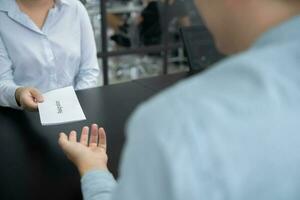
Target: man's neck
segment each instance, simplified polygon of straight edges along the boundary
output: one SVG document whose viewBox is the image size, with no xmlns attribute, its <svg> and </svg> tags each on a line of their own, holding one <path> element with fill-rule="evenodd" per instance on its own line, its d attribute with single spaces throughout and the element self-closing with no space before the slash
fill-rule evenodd
<svg viewBox="0 0 300 200">
<path fill-rule="evenodd" d="M 273 28 L 293 17 L 300 14 L 300 3 L 294 6 L 290 6 L 283 4 L 276 4 L 272 7 L 267 7 L 263 8 L 261 7 L 257 7 L 256 12 L 252 12 L 246 20 L 242 23 L 237 26 L 239 30 L 235 32 L 240 33 L 235 36 L 234 44 L 235 48 L 234 52 L 239 52 L 247 49 L 253 45 L 257 39 L 263 35 L 264 33 Z"/>
</svg>

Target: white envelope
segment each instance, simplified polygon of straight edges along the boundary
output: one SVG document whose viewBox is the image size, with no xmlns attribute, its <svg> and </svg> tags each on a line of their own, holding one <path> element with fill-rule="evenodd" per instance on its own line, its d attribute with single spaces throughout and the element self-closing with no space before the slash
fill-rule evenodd
<svg viewBox="0 0 300 200">
<path fill-rule="evenodd" d="M 85 114 L 84 113 L 79 102 L 73 87 L 69 86 L 64 88 L 54 90 L 43 94 L 44 99 L 44 103 L 39 103 L 38 106 L 41 123 L 43 126 L 50 125 L 55 125 L 73 122 L 79 121 L 86 120 Z"/>
</svg>

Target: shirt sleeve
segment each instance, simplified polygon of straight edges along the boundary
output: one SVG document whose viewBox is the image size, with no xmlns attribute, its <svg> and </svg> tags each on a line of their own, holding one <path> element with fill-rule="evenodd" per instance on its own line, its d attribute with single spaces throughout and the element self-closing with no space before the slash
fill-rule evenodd
<svg viewBox="0 0 300 200">
<path fill-rule="evenodd" d="M 96 171 L 91 171 L 87 173 L 82 177 L 81 182 L 82 191 L 84 199 L 85 200 L 109 200 L 111 196 L 111 194 L 116 184 L 114 177 L 107 171 L 95 170 Z"/>
<path fill-rule="evenodd" d="M 80 17 L 81 22 L 81 60 L 79 72 L 77 76 L 76 75 L 76 80 L 75 89 L 77 90 L 89 88 L 94 87 L 97 85 L 97 80 L 100 72 L 98 63 L 97 58 L 97 51 L 94 36 L 93 31 L 89 17 L 87 12 L 84 6 L 79 2 L 78 3 L 78 13 Z"/>
<path fill-rule="evenodd" d="M 20 108 L 18 107 L 15 97 L 15 92 L 18 87 L 21 87 L 16 84 L 15 83 L 13 79 L 13 65 L 9 57 L 1 36 L 0 37 L 0 106 L 16 108 Z"/>
<path fill-rule="evenodd" d="M 165 165 L 167 161 L 164 154 L 163 147 L 150 133 L 153 129 L 148 129 L 149 127 L 140 121 L 140 115 L 135 115 L 133 121 L 131 119 L 127 130 L 129 137 L 123 153 L 120 172 L 120 176 L 117 184 L 114 185 L 114 181 L 112 177 L 109 173 L 96 171 L 88 173 L 82 178 L 82 189 L 84 200 L 128 200 L 161 200 L 172 199 L 170 195 L 173 193 L 169 190 L 170 180 Z"/>
</svg>

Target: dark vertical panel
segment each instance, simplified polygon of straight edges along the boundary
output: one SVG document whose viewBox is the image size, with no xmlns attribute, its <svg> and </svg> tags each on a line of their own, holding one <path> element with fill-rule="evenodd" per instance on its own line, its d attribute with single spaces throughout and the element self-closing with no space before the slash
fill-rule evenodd
<svg viewBox="0 0 300 200">
<path fill-rule="evenodd" d="M 162 11 L 162 17 L 161 15 L 162 20 L 163 42 L 163 47 L 164 45 L 163 52 L 163 74 L 167 74 L 168 72 L 168 56 L 169 36 L 168 32 L 169 22 L 169 0 L 165 0 L 164 3 Z"/>
<path fill-rule="evenodd" d="M 108 50 L 107 31 L 107 27 L 106 12 L 106 0 L 101 0 L 99 6 L 100 4 L 101 22 L 101 36 L 102 42 L 101 40 L 102 47 L 102 51 L 103 55 L 102 59 L 103 75 L 103 83 L 104 85 L 108 85 L 109 84 L 108 75 L 108 58 L 107 54 Z"/>
</svg>

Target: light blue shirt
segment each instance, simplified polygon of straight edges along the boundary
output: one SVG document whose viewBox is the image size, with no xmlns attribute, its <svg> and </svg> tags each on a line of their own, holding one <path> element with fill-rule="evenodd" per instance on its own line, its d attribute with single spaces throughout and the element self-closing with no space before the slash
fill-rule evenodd
<svg viewBox="0 0 300 200">
<path fill-rule="evenodd" d="M 300 16 L 297 16 L 264 34 L 250 49 L 216 64 L 211 70 L 184 81 L 171 88 L 142 105 L 130 120 L 127 131 L 127 142 L 123 153 L 119 179 L 117 184 L 107 171 L 93 171 L 86 174 L 82 179 L 82 189 L 85 200 L 226 200 L 300 200 L 300 194 L 300 52 Z"/>
<path fill-rule="evenodd" d="M 55 6 L 49 12 L 44 25 L 42 29 L 38 28 L 30 18 L 20 10 L 15 0 L 0 0 L 0 101 L 0 106 L 18 107 L 16 103 L 14 94 L 16 89 L 21 86 L 27 86 L 34 87 L 43 92 L 50 90 L 67 86 L 73 85 L 75 89 L 83 89 L 96 86 L 99 69 L 96 54 L 96 49 L 94 37 L 88 15 L 83 5 L 77 0 L 57 0 Z"/>
</svg>

